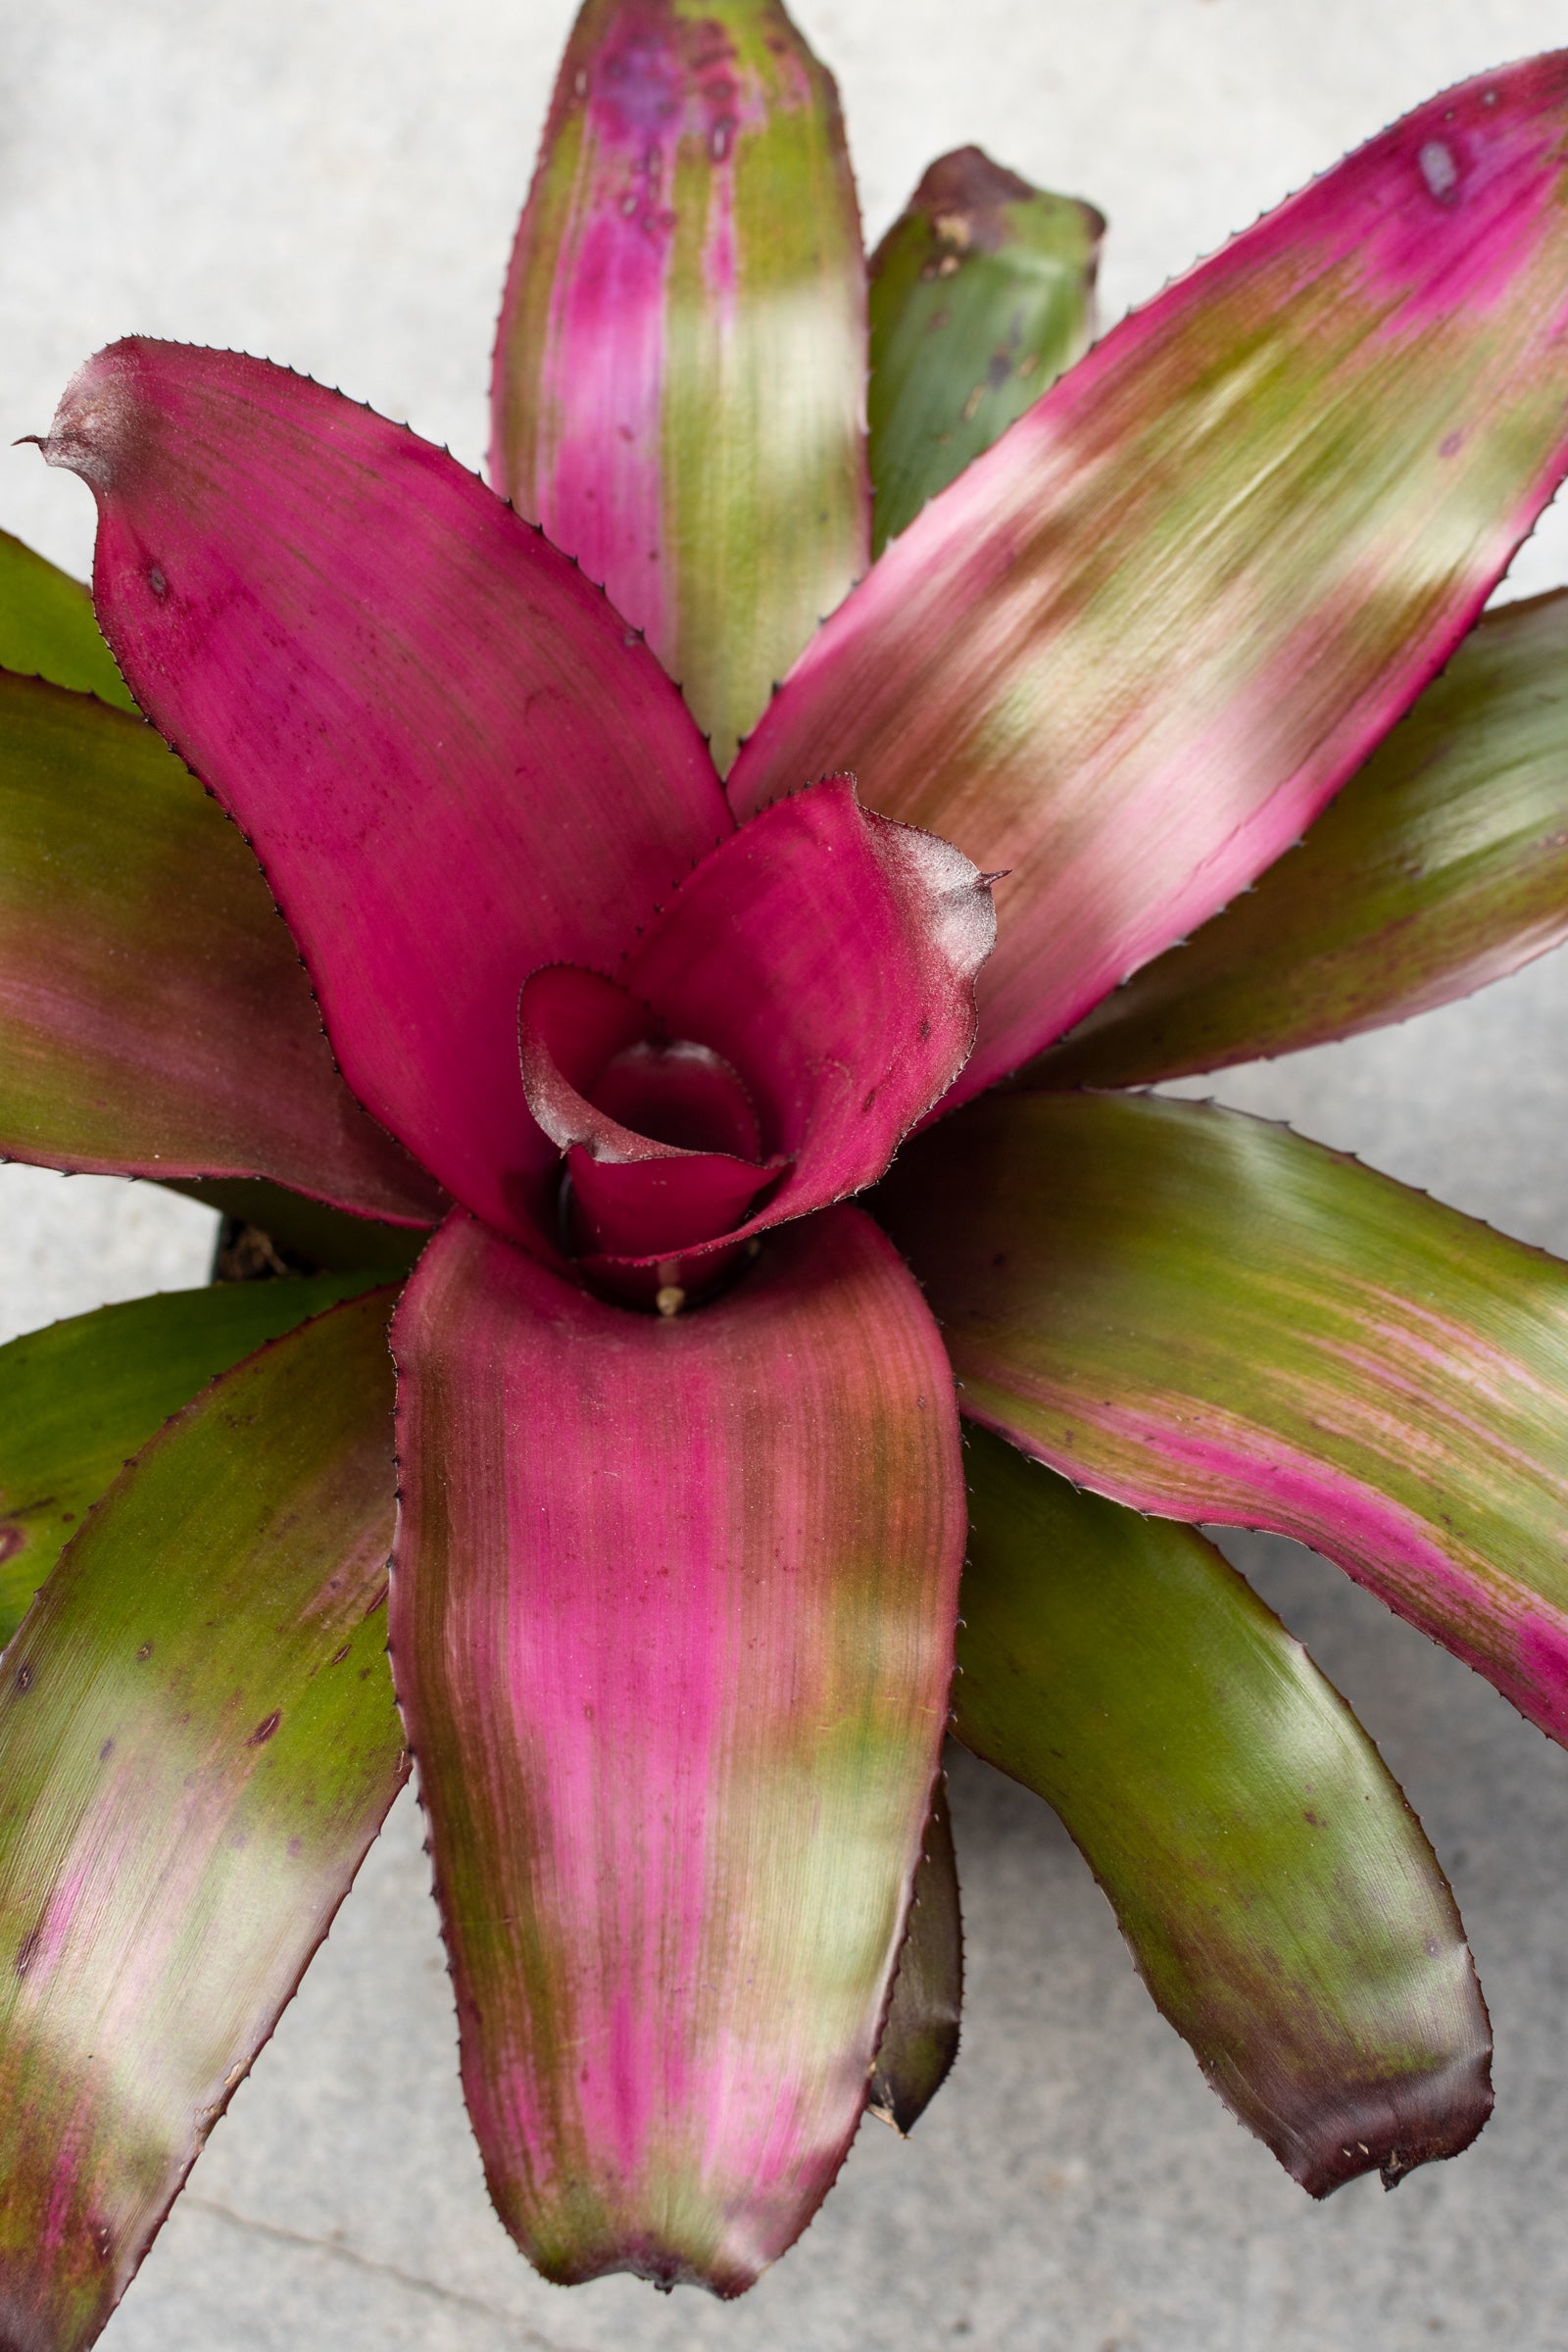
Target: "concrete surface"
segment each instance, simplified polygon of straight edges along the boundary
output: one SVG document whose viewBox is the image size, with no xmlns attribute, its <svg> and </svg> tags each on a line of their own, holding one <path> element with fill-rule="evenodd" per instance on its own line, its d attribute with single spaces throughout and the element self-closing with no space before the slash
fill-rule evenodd
<svg viewBox="0 0 1568 2352">
<path fill-rule="evenodd" d="M 1564 2006 L 1568 1993 L 1568 1762 L 1477 1683 L 1300 1551 L 1252 1542 L 1240 1554 L 1375 1730 L 1454 1876 L 1497 2025 L 1499 2114 L 1472 2154 L 1385 2195 L 1363 2182 L 1314 2209 L 1216 2104 L 1136 1983 L 1100 1895 L 1044 1807 L 961 1758 L 954 1782 L 971 1952 L 966 2042 L 953 2082 L 906 2147 L 868 2125 L 833 2199 L 799 2248 L 738 2308 L 612 2281 L 567 2296 L 532 2278 L 490 2218 L 456 2089 L 450 2010 L 412 1812 L 403 1806 L 105 2340 L 118 2352 L 644 2351 L 959 2346 L 1022 2352 L 1321 2352 L 1343 2344 L 1557 2352 L 1568 2340 Z M 564 0 L 0 0 L 0 442 L 44 425 L 68 372 L 93 347 L 131 326 L 268 352 L 366 396 L 476 463 L 494 295 L 566 9 Z M 844 81 L 870 231 L 881 228 L 933 152 L 973 136 L 1033 176 L 1096 197 L 1113 219 L 1104 283 L 1110 316 L 1435 85 L 1568 34 L 1558 0 L 1098 0 L 1090 9 L 987 0 L 801 0 L 800 16 Z M 1517 1234 L 1567 1251 L 1568 968 L 1552 959 L 1478 1001 L 1382 1037 L 1227 1079 L 1211 1090 L 1346 1146 Z M 202 1278 L 211 1220 L 151 1189 L 0 1169 L 0 1336 L 110 1298 Z M 0 457 L 0 520 L 82 569 L 91 549 L 86 494 L 9 448 Z M 1534 588 L 1568 574 L 1568 538 L 1555 522 L 1528 550 L 1515 580 Z"/>
</svg>

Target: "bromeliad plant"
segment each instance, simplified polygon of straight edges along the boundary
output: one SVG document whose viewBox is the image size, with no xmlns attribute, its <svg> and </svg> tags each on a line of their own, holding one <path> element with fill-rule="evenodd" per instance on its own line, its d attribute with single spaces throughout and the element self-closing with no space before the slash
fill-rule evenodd
<svg viewBox="0 0 1568 2352">
<path fill-rule="evenodd" d="M 1463 2148 L 1489 2111 L 1489 2029 L 1454 1905 L 1421 1831 L 1347 1707 L 1188 1519 L 1260 1525 L 1304 1538 L 1568 1737 L 1568 1270 L 1283 1130 L 1123 1088 L 1343 1035 L 1464 993 L 1568 931 L 1568 599 L 1477 613 L 1568 465 L 1568 54 L 1458 87 L 1389 130 L 1083 354 L 1101 220 L 964 151 L 936 165 L 870 265 L 868 474 L 865 270 L 833 86 L 772 0 L 588 0 L 566 53 L 508 286 L 495 367 L 494 486 L 341 396 L 251 358 L 128 340 L 82 368 L 42 446 L 97 497 L 96 606 L 20 548 L 6 555 L 0 633 L 0 1102 L 13 1156 L 195 1185 L 319 1272 L 112 1307 L 0 1351 L 5 1654 L 0 1711 L 0 2342 L 31 2351 L 91 2341 L 325 1929 L 414 1755 L 458 2001 L 465 2089 L 498 2213 L 550 2278 L 626 2270 L 739 2293 L 806 2226 L 869 2102 L 907 2129 L 952 2063 L 958 2007 L 957 1895 L 938 1765 L 945 1728 L 1056 1806 L 1105 1886 L 1150 1987 L 1224 2097 L 1312 2193 Z"/>
</svg>

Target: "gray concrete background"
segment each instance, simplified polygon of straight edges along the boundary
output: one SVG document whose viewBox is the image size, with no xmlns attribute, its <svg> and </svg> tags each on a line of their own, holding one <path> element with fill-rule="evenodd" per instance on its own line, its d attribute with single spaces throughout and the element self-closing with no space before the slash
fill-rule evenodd
<svg viewBox="0 0 1568 2352">
<path fill-rule="evenodd" d="M 1366 1717 L 1451 1869 L 1497 2024 L 1499 2113 L 1474 2151 L 1385 2195 L 1362 2182 L 1314 2209 L 1216 2104 L 1138 1985 L 1101 1897 L 1044 1807 L 960 1757 L 954 1780 L 971 1955 L 965 2045 L 953 2082 L 907 2145 L 867 2125 L 836 2193 L 800 2247 L 738 2308 L 612 2281 L 565 2295 L 531 2277 L 490 2217 L 457 2095 L 450 2009 L 411 1810 L 402 1805 L 297 2000 L 214 2140 L 107 2340 L 119 2352 L 361 2352 L 404 2344 L 438 2352 L 917 2347 L 1067 2352 L 1317 2352 L 1346 2343 L 1555 2352 L 1568 2341 L 1564 2008 L 1568 1995 L 1568 1762 L 1483 1687 L 1300 1551 L 1256 1541 L 1239 1553 Z M 339 383 L 478 462 L 489 327 L 513 219 L 567 12 L 565 0 L 0 0 L 0 442 L 44 425 L 69 371 L 94 346 L 131 327 L 258 350 Z M 1104 288 L 1109 317 L 1444 80 L 1568 37 L 1568 9 L 1541 0 L 1121 0 L 1051 9 L 1010 0 L 801 0 L 800 17 L 844 82 L 870 233 L 880 231 L 932 153 L 971 137 L 1034 177 L 1095 197 L 1112 217 Z M 1374 1039 L 1225 1078 L 1212 1091 L 1350 1149 L 1514 1233 L 1568 1252 L 1566 968 L 1555 958 L 1471 1004 Z M 201 1279 L 211 1239 L 206 1213 L 149 1189 L 0 1169 L 0 1337 L 108 1298 Z M 91 551 L 86 494 L 9 448 L 0 455 L 0 521 L 81 569 Z M 1516 586 L 1568 577 L 1568 532 L 1554 520 L 1525 554 Z"/>
</svg>

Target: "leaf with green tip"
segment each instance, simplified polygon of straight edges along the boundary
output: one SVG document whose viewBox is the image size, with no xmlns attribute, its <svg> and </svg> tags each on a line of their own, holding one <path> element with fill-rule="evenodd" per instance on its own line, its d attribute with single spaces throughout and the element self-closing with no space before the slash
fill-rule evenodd
<svg viewBox="0 0 1568 2352">
<path fill-rule="evenodd" d="M 429 1225 L 444 1205 L 434 1182 L 360 1107 L 336 1072 L 299 957 L 245 841 L 149 727 L 86 696 L 0 672 L 0 1155 L 108 1174 L 269 1176 L 372 1216 Z"/>
<path fill-rule="evenodd" d="M 266 1343 L 365 1287 L 372 1277 L 339 1275 L 171 1293 L 99 1309 L 23 1336 L 0 1348 L 0 1646 L 9 1642 L 34 1594 L 92 1504 L 165 1422 L 210 1381 Z"/>
<path fill-rule="evenodd" d="M 0 530 L 0 667 L 85 693 L 134 714 L 136 707 L 98 629 L 88 589 L 6 531 Z"/>
<path fill-rule="evenodd" d="M 868 2107 L 906 2136 L 951 2073 L 959 2045 L 963 1970 L 963 1945 L 959 1886 L 945 1777 L 939 1780 L 914 1879 L 907 1924 L 887 2016 L 871 2072 Z"/>
<path fill-rule="evenodd" d="M 667 1319 L 608 1306 L 463 1215 L 451 1218 L 422 1256 L 396 1316 L 401 1500 L 390 1620 L 395 1682 L 416 1760 L 458 2004 L 465 2089 L 497 2213 L 545 2276 L 569 2283 L 618 2269 L 738 2295 L 799 2235 L 832 2183 L 862 2114 L 940 1758 L 964 1529 L 956 1413 L 939 1335 L 907 1271 L 862 1211 L 842 1205 L 778 1229 L 745 1276 L 713 1302 Z"/>
<path fill-rule="evenodd" d="M 1096 1872 L 1157 2006 L 1190 2043 L 1213 2087 L 1314 2196 L 1378 2168 L 1387 2180 L 1470 2144 L 1492 2111 L 1490 2025 L 1451 1892 L 1418 1822 L 1349 1709 L 1250 1587 L 1196 1531 L 1138 1515 L 1074 1488 L 982 1430 L 967 1447 L 972 1531 L 961 1600 L 955 1730 L 967 1746 L 1052 1803 Z"/>
<path fill-rule="evenodd" d="M 1104 219 L 1090 205 L 1040 190 L 970 145 L 934 162 L 872 258 L 869 274 L 868 453 L 873 491 L 873 553 L 907 527 L 921 508 L 980 455 L 1084 353 L 1094 332 L 1094 290 Z"/>
<path fill-rule="evenodd" d="M 1109 1086 L 1144 1083 L 1298 1050 L 1423 1012 L 1502 977 L 1568 937 L 1568 590 L 1488 612 L 1441 676 L 1296 847 L 1188 942 L 1167 952 L 1100 1004 L 1068 1039 L 1030 1067 L 1037 1084 Z"/>
<path fill-rule="evenodd" d="M 586 0 L 564 54 L 532 191 L 517 232 L 494 359 L 492 478 L 599 582 L 680 683 L 722 771 L 801 648 L 867 565 L 869 514 L 863 437 L 865 289 L 858 218 L 835 86 L 777 0 Z"/>
<path fill-rule="evenodd" d="M 1054 1042 L 1114 986 L 1234 897 L 1299 836 L 1454 650 L 1568 466 L 1568 52 L 1515 66 L 1448 91 L 1381 134 L 1117 326 L 909 525 L 811 642 L 738 757 L 729 784 L 740 816 L 834 767 L 856 772 L 866 806 L 938 832 L 1000 881 L 998 947 L 981 979 L 977 1049 L 949 1101 L 954 1107 Z"/>
<path fill-rule="evenodd" d="M 960 1409 L 1058 1469 L 1132 1507 L 1187 1519 L 1272 1528 L 1325 1551 L 1401 1615 L 1476 1668 L 1548 1735 L 1568 1744 L 1568 1268 L 1339 1154 L 1242 1113 L 1155 1098 L 1018 1093 L 991 1097 L 906 1148 L 874 1200 L 926 1288 L 960 1384 Z"/>
<path fill-rule="evenodd" d="M 197 2152 L 297 1984 L 405 1775 L 402 1742 L 385 1663 L 384 1577 L 393 1525 L 392 1379 L 385 1335 L 388 1291 L 338 1307 L 252 1356 L 180 1413 L 125 1472 L 74 1542 L 8 1650 L 0 1703 L 0 2341 L 20 2352 L 74 2352 L 93 2341 L 135 2270 Z"/>
</svg>

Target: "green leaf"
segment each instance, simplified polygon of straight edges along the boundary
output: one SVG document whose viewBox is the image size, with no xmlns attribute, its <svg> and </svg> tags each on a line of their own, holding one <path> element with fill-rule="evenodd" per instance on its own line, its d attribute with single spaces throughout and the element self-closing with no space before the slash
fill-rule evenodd
<svg viewBox="0 0 1568 2352">
<path fill-rule="evenodd" d="M 214 1376 L 230 1368 L 265 1343 L 363 1288 L 373 1278 L 365 1275 L 233 1285 L 170 1294 L 106 1307 L 24 1336 L 0 1348 L 0 1644 L 8 1642 L 63 1547 L 131 1456 Z"/>
<path fill-rule="evenodd" d="M 1297 1050 L 1424 1012 L 1502 976 L 1568 937 L 1568 591 L 1487 612 L 1444 673 L 1294 849 L 1194 937 L 1147 965 L 1029 1070 L 1036 1084 L 1106 1086 L 1142 1083 Z"/>
<path fill-rule="evenodd" d="M 1456 2153 L 1476 2136 L 1492 2108 L 1489 2023 L 1452 1895 L 1418 1822 L 1348 1706 L 1242 1578 L 1192 1529 L 1146 1519 L 1071 1486 L 981 1430 L 968 1444 L 972 1544 L 963 1589 L 955 1729 L 967 1746 L 1046 1798 L 1059 1814 L 1106 1892 L 1152 1998 L 1193 2048 L 1212 2086 L 1314 2196 L 1376 2168 L 1390 2184 L 1418 2163 Z"/>
<path fill-rule="evenodd" d="M 890 2004 L 870 2077 L 869 2108 L 906 2136 L 950 2074 L 958 2050 L 963 1974 L 963 1945 L 958 1877 L 945 1778 L 939 1778 L 913 1884 L 910 1908 Z"/>
<path fill-rule="evenodd" d="M 165 1188 L 199 1201 L 242 1225 L 257 1228 L 294 1257 L 323 1271 L 369 1271 L 384 1275 L 409 1271 L 429 1237 L 426 1230 L 352 1215 L 265 1179 L 169 1179 Z"/>
<path fill-rule="evenodd" d="M 0 2343 L 68 2352 L 92 2342 L 127 2283 L 195 2156 L 297 1984 L 403 1778 L 405 1762 L 384 1653 L 386 1562 L 394 1516 L 386 1291 L 335 1309 L 241 1364 L 158 1435 L 74 1541 L 7 1652 L 0 1705 Z"/>
<path fill-rule="evenodd" d="M 969 145 L 933 163 L 870 261 L 869 459 L 873 489 L 873 553 L 904 530 L 922 507 L 996 440 L 1087 348 L 1094 330 L 1094 288 L 1104 220 L 1091 205 L 1039 190 Z"/>
<path fill-rule="evenodd" d="M 442 1213 L 439 1188 L 358 1104 L 336 1070 L 299 956 L 245 840 L 149 726 L 83 695 L 0 671 L 0 1154 L 69 1169 L 159 1176 L 269 1176 L 369 1215 L 429 1223 Z"/>
<path fill-rule="evenodd" d="M 131 713 L 135 705 L 97 627 L 88 589 L 8 533 L 0 530 L 0 667 L 48 680 L 58 686 L 91 694 Z"/>
<path fill-rule="evenodd" d="M 1190 1520 L 1270 1527 L 1326 1552 L 1404 1617 L 1486 1675 L 1530 1720 L 1568 1744 L 1568 1268 L 1341 1155 L 1241 1113 L 1155 1098 L 1017 1093 L 976 1103 L 906 1148 L 874 1201 L 925 1286 L 960 1385 L 960 1408 L 1062 1472 L 1133 1507 Z"/>
</svg>

